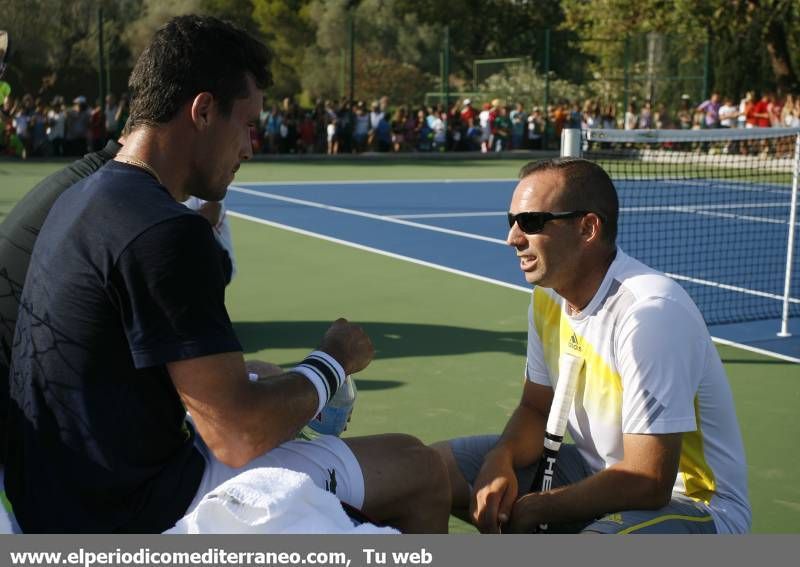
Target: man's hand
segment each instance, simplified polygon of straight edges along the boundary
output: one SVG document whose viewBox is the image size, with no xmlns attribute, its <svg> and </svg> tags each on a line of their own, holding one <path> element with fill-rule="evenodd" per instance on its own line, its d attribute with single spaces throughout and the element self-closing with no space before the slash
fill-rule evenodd
<svg viewBox="0 0 800 567">
<path fill-rule="evenodd" d="M 530 493 L 517 500 L 514 505 L 511 514 L 510 520 L 504 528 L 504 533 L 528 534 L 533 533 L 536 528 L 541 524 L 545 523 L 540 504 L 542 503 L 542 495 L 538 493 Z"/>
<path fill-rule="evenodd" d="M 483 533 L 500 533 L 500 525 L 508 521 L 513 505 L 518 493 L 518 484 L 510 455 L 501 450 L 495 449 L 487 454 L 485 461 L 475 481 L 471 498 L 469 517 L 476 527 Z"/>
<path fill-rule="evenodd" d="M 338 318 L 326 332 L 318 349 L 330 355 L 340 363 L 344 369 L 346 374 L 352 374 L 363 370 L 371 361 L 374 355 L 374 349 L 370 339 L 360 326 L 349 322 L 343 318 Z"/>
</svg>

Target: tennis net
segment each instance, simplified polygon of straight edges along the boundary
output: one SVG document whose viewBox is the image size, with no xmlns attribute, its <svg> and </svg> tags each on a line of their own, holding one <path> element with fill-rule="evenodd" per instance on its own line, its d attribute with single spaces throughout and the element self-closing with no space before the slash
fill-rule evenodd
<svg viewBox="0 0 800 567">
<path fill-rule="evenodd" d="M 780 318 L 779 334 L 788 335 L 788 318 L 800 315 L 800 259 L 793 249 L 794 233 L 797 227 L 797 190 L 800 161 L 800 129 L 755 128 L 751 129 L 677 130 L 603 130 L 565 131 L 561 153 L 565 155 L 579 155 L 604 165 L 616 184 L 620 200 L 619 244 L 626 252 L 679 281 L 694 299 L 709 325 L 714 325 Z"/>
</svg>

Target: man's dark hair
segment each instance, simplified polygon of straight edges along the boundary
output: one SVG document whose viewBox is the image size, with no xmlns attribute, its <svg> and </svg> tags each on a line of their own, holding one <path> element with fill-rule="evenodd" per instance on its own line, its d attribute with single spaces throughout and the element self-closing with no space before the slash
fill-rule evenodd
<svg viewBox="0 0 800 567">
<path fill-rule="evenodd" d="M 243 30 L 232 24 L 213 17 L 188 15 L 173 18 L 155 33 L 152 41 L 139 57 L 129 79 L 129 88 L 131 95 L 130 112 L 126 132 L 142 125 L 156 125 L 166 123 L 176 116 L 181 107 L 201 92 L 210 92 L 220 104 L 221 111 L 225 116 L 231 112 L 234 100 L 247 97 L 246 75 L 250 74 L 258 88 L 264 89 L 271 85 L 270 54 L 266 46 Z"/>
<path fill-rule="evenodd" d="M 560 207 L 565 211 L 582 210 L 594 212 L 600 216 L 603 227 L 602 233 L 604 240 L 610 244 L 614 244 L 616 240 L 619 209 L 617 192 L 613 183 L 606 171 L 596 163 L 585 159 L 570 157 L 560 157 L 551 159 L 529 162 L 520 169 L 519 176 L 520 181 L 536 173 L 557 172 L 563 177 L 564 185 L 560 198 Z"/>
</svg>

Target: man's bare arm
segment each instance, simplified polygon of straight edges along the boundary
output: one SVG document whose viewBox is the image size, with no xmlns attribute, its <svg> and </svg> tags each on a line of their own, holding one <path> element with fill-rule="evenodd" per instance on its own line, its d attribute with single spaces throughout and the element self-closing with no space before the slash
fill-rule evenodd
<svg viewBox="0 0 800 567">
<path fill-rule="evenodd" d="M 535 493 L 521 498 L 516 504 L 513 511 L 509 531 L 528 533 L 535 526 L 542 523 L 559 523 L 594 519 L 608 513 L 634 509 L 658 509 L 669 503 L 678 469 L 681 450 L 682 433 L 667 434 L 627 434 L 623 436 L 624 456 L 623 460 L 600 472 L 577 483 L 539 494 Z"/>
<path fill-rule="evenodd" d="M 470 502 L 470 519 L 483 533 L 497 533 L 501 523 L 507 520 L 519 493 L 514 469 L 526 466 L 536 461 L 541 454 L 547 413 L 552 402 L 553 392 L 551 388 L 526 381 L 520 403 L 510 418 L 498 443 L 486 456 L 480 471 L 475 481 Z M 522 487 L 523 494 L 530 487 Z"/>
<path fill-rule="evenodd" d="M 167 369 L 175 386 L 203 439 L 218 460 L 232 467 L 241 467 L 254 458 L 291 439 L 315 414 L 321 402 L 318 390 L 306 376 L 294 371 L 276 375 L 267 380 L 251 381 L 241 352 L 231 352 L 168 363 Z M 330 355 L 342 365 L 345 373 L 353 373 L 365 368 L 372 358 L 374 352 L 370 340 L 360 328 L 341 319 L 334 323 L 323 338 L 320 350 Z"/>
</svg>

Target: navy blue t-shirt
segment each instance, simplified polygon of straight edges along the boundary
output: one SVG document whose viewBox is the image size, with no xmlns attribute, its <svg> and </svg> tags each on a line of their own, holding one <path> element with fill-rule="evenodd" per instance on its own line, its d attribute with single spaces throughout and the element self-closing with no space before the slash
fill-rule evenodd
<svg viewBox="0 0 800 567">
<path fill-rule="evenodd" d="M 22 530 L 28 532 L 159 532 L 169 528 L 185 513 L 199 485 L 205 463 L 193 446 L 195 432 L 185 419 L 185 410 L 165 368 L 167 362 L 241 350 L 224 305 L 225 276 L 211 228 L 204 218 L 174 200 L 163 186 L 141 169 L 113 161 L 65 192 L 55 203 L 36 242 L 25 283 L 14 341 L 10 377 L 9 433 L 6 466 L 6 490 Z"/>
</svg>

